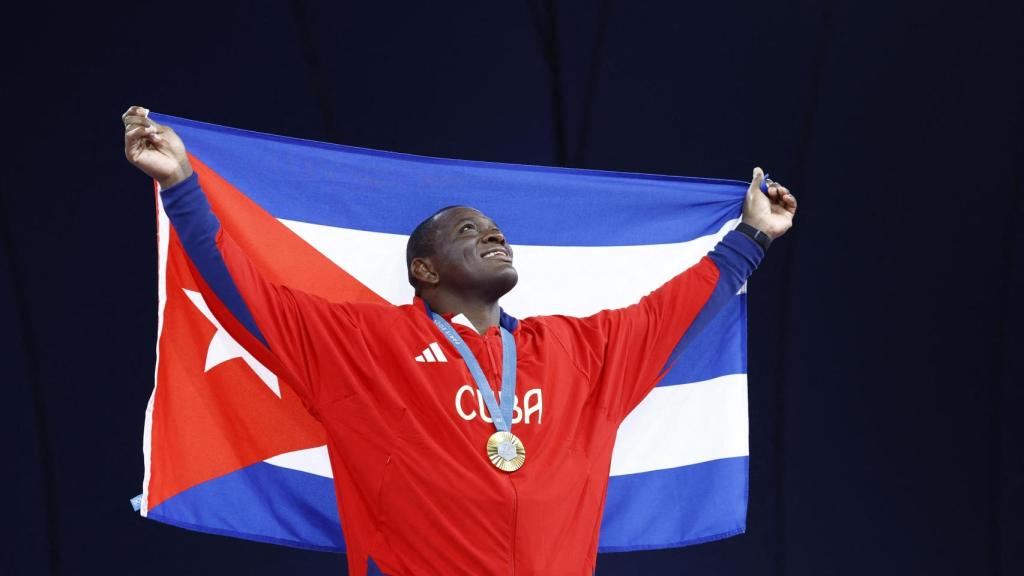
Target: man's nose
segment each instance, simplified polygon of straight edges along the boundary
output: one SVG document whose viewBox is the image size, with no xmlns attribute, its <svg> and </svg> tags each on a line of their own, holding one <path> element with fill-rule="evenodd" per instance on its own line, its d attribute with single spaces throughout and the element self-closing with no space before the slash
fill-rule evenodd
<svg viewBox="0 0 1024 576">
<path fill-rule="evenodd" d="M 483 242 L 490 243 L 497 243 L 504 246 L 507 242 L 504 236 L 500 231 L 496 230 L 490 230 L 486 235 Z"/>
</svg>

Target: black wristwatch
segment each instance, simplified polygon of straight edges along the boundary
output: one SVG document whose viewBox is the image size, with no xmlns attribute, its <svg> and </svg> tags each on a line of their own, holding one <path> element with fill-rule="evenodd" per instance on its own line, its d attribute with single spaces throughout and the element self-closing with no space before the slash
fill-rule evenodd
<svg viewBox="0 0 1024 576">
<path fill-rule="evenodd" d="M 758 229 L 745 223 L 741 222 L 735 229 L 737 231 L 747 236 L 757 243 L 762 249 L 766 253 L 772 241 L 770 236 Z"/>
</svg>

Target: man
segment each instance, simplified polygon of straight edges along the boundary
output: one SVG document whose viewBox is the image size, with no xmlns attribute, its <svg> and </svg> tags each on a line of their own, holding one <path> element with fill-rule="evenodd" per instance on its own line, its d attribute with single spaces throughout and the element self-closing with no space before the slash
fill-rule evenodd
<svg viewBox="0 0 1024 576">
<path fill-rule="evenodd" d="M 619 422 L 641 401 L 696 331 L 737 292 L 760 260 L 769 242 L 790 228 L 797 203 L 785 188 L 771 182 L 766 196 L 757 190 L 765 176 L 756 168 L 737 231 L 730 232 L 708 256 L 632 306 L 580 318 L 549 316 L 518 320 L 502 311 L 498 302 L 518 282 L 511 248 L 495 222 L 475 209 L 460 206 L 442 209 L 420 224 L 410 237 L 407 252 L 408 276 L 417 293 L 413 303 L 405 306 L 330 302 L 265 280 L 211 211 L 177 134 L 149 119 L 146 109 L 133 106 L 123 115 L 127 159 L 159 182 L 163 204 L 200 279 L 203 293 L 231 334 L 287 382 L 325 428 L 352 574 L 592 574 L 611 456 Z"/>
</svg>

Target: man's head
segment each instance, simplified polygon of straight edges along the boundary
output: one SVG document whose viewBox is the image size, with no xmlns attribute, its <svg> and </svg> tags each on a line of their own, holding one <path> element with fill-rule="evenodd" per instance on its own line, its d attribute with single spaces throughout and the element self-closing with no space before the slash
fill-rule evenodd
<svg viewBox="0 0 1024 576">
<path fill-rule="evenodd" d="M 496 301 L 515 286 L 519 276 L 512 265 L 512 251 L 503 234 L 492 220 L 474 208 L 463 206 L 449 206 L 438 211 L 419 224 L 410 236 L 407 246 L 407 264 L 409 280 L 420 296 L 440 289 L 460 296 L 489 301 Z"/>
</svg>

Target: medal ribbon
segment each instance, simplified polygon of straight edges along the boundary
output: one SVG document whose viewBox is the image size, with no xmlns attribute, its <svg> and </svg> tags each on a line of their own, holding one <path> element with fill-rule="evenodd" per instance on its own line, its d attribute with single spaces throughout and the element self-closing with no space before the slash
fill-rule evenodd
<svg viewBox="0 0 1024 576">
<path fill-rule="evenodd" d="M 460 354 L 475 381 L 479 393 L 483 398 L 494 425 L 498 431 L 510 432 L 515 398 L 517 353 L 514 338 L 504 327 L 500 326 L 502 349 L 502 370 L 500 396 L 500 408 L 497 403 L 493 392 L 477 360 L 468 346 L 450 323 L 436 313 L 431 312 L 432 320 Z"/>
</svg>

